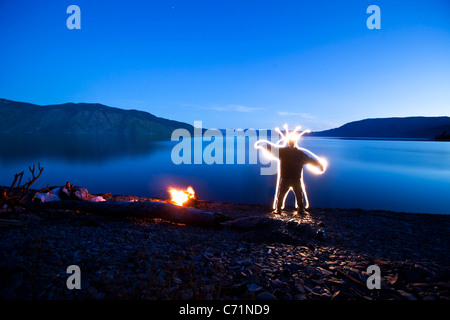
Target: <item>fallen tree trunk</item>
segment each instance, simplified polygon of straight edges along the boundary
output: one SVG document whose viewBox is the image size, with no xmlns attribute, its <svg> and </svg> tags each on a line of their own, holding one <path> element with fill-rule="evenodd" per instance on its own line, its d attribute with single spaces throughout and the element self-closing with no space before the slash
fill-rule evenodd
<svg viewBox="0 0 450 320">
<path fill-rule="evenodd" d="M 307 224 L 299 223 L 293 220 L 285 221 L 279 219 L 259 216 L 248 216 L 236 219 L 233 219 L 220 213 L 214 213 L 189 207 L 179 206 L 169 203 L 154 201 L 138 201 L 134 202 L 122 201 L 112 201 L 96 202 L 69 200 L 55 201 L 45 202 L 38 205 L 37 209 L 51 209 L 74 210 L 98 215 L 111 216 L 119 218 L 131 217 L 152 218 L 159 218 L 168 221 L 188 225 L 210 228 L 222 229 L 224 228 L 239 231 L 244 236 L 246 241 L 263 242 L 281 242 L 289 244 L 307 244 L 309 240 L 315 237 L 315 231 Z"/>
<path fill-rule="evenodd" d="M 159 218 L 177 223 L 205 227 L 211 227 L 220 228 L 222 223 L 230 219 L 221 214 L 209 212 L 193 208 L 180 206 L 168 203 L 153 201 L 139 201 L 135 202 L 121 201 L 112 201 L 96 202 L 68 200 L 56 201 L 46 202 L 39 204 L 39 208 L 69 210 L 73 210 L 100 215 L 120 217 L 132 217 L 155 218 Z"/>
</svg>

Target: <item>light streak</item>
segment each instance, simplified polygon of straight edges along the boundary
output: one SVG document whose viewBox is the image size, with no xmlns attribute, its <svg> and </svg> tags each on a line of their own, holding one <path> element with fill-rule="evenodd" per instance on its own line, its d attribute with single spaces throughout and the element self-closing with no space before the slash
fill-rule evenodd
<svg viewBox="0 0 450 320">
<path fill-rule="evenodd" d="M 289 132 L 287 124 L 284 124 L 285 134 L 281 131 L 279 127 L 276 127 L 275 130 L 281 137 L 276 143 L 272 143 L 271 141 L 264 139 L 259 140 L 255 142 L 254 147 L 260 150 L 271 159 L 278 161 L 277 180 L 273 205 L 273 209 L 276 209 L 279 186 L 281 177 L 280 176 L 280 160 L 260 144 L 267 144 L 271 146 L 271 148 L 279 148 L 286 147 L 289 141 L 294 141 L 294 147 L 308 154 L 312 158 L 316 159 L 322 166 L 323 170 L 320 170 L 315 166 L 308 164 L 304 165 L 309 171 L 315 174 L 322 174 L 326 171 L 328 163 L 324 158 L 318 156 L 309 150 L 298 146 L 298 142 L 304 134 L 312 132 L 308 129 L 300 132 L 302 126 L 296 126 L 293 131 Z M 305 209 L 309 208 L 309 202 L 303 178 L 303 167 L 302 169 L 300 183 L 301 185 L 305 203 Z M 284 196 L 281 208 L 284 209 L 285 205 L 285 201 L 289 192 L 293 190 L 291 186 Z M 297 200 L 295 197 L 295 207 L 298 208 Z"/>
</svg>

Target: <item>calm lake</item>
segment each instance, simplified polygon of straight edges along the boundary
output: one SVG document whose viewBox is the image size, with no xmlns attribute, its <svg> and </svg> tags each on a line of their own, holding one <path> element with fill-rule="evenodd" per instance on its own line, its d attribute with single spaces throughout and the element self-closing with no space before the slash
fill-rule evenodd
<svg viewBox="0 0 450 320">
<path fill-rule="evenodd" d="M 46 186 L 63 185 L 67 182 L 87 188 L 90 193 L 105 193 L 168 198 L 168 186 L 183 187 L 192 186 L 200 199 L 246 203 L 272 204 L 275 189 L 276 175 L 260 175 L 260 168 L 270 166 L 266 164 L 226 164 L 174 164 L 171 159 L 172 148 L 179 142 L 150 142 L 127 138 L 43 137 L 39 138 L 2 136 L 0 142 L 0 185 L 6 186 L 11 184 L 15 173 L 25 170 L 24 178 L 29 177 L 28 166 L 40 162 L 45 169 L 42 175 L 32 188 L 41 188 Z M 434 213 L 450 214 L 450 142 L 366 140 L 349 140 L 305 137 L 299 145 L 328 160 L 328 170 L 322 175 L 314 175 L 305 170 L 304 178 L 311 207 L 324 208 L 354 208 L 387 210 L 403 212 Z M 293 195 L 289 194 L 287 204 L 293 204 Z M 210 142 L 203 142 L 204 147 Z"/>
</svg>

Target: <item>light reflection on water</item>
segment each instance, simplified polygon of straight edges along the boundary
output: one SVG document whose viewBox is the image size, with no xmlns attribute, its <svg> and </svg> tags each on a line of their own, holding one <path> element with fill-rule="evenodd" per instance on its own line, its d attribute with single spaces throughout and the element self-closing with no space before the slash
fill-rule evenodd
<svg viewBox="0 0 450 320">
<path fill-rule="evenodd" d="M 200 198 L 204 200 L 272 204 L 275 190 L 276 175 L 266 176 L 260 175 L 261 164 L 184 164 L 176 165 L 171 162 L 171 151 L 176 142 L 150 142 L 144 139 L 117 137 L 44 137 L 15 137 L 0 138 L 0 185 L 9 185 L 12 181 L 14 173 L 27 169 L 29 165 L 39 162 L 46 169 L 34 186 L 38 188 L 50 185 L 62 185 L 67 181 L 86 188 L 92 193 L 107 193 L 168 198 L 167 186 L 193 187 Z M 353 208 L 432 213 L 450 213 L 450 142 L 366 140 L 348 140 L 305 137 L 300 145 L 327 159 L 329 164 L 326 172 L 319 176 L 303 171 L 311 207 L 328 208 Z M 293 195 L 288 195 L 287 204 L 293 204 Z"/>
</svg>

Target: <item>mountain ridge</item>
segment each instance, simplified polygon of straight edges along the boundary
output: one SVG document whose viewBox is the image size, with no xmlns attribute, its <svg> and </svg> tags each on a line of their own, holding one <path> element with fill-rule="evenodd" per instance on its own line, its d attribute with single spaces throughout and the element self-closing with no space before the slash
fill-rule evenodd
<svg viewBox="0 0 450 320">
<path fill-rule="evenodd" d="M 0 134 L 49 134 L 106 135 L 145 136 L 152 140 L 169 140 L 174 129 L 185 128 L 193 135 L 193 126 L 183 122 L 158 117 L 148 112 L 134 109 L 127 110 L 108 106 L 98 103 L 75 103 L 71 102 L 51 105 L 40 105 L 24 102 L 19 102 L 0 98 Z M 446 116 L 433 117 L 417 116 L 409 117 L 371 118 L 349 122 L 339 127 L 321 131 L 310 132 L 309 136 L 366 139 L 415 139 L 438 140 L 450 140 L 450 117 Z M 219 129 L 224 133 L 226 129 Z"/>
<path fill-rule="evenodd" d="M 159 117 L 147 112 L 138 110 L 126 110 L 97 103 L 67 103 L 51 105 L 40 105 L 4 99 L 0 99 L 0 133 L 5 134 L 86 134 L 143 135 L 156 140 L 170 139 L 173 129 L 183 128 L 193 132 L 193 126 L 186 123 Z"/>
<path fill-rule="evenodd" d="M 446 116 L 431 117 L 419 116 L 413 116 L 409 117 L 372 118 L 349 122 L 337 128 L 330 129 L 311 133 L 312 136 L 350 138 L 380 138 L 419 139 L 436 139 L 440 136 L 445 139 L 450 133 L 450 117 Z"/>
</svg>

